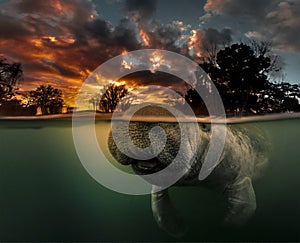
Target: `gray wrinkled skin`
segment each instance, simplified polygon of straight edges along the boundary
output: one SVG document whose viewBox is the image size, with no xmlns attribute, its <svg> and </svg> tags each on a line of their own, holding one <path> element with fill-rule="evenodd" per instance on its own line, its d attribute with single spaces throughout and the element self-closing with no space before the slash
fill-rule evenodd
<svg viewBox="0 0 300 243">
<path fill-rule="evenodd" d="M 268 140 L 265 134 L 254 125 L 249 125 L 245 126 L 239 125 L 227 126 L 227 133 L 225 146 L 218 164 L 210 175 L 203 181 L 198 181 L 198 176 L 207 151 L 211 135 L 210 124 L 199 124 L 200 132 L 200 137 L 199 144 L 194 144 L 194 131 L 188 130 L 190 134 L 184 134 L 184 148 L 187 153 L 190 151 L 192 146 L 197 146 L 197 153 L 194 157 L 193 163 L 186 174 L 174 186 L 197 185 L 211 187 L 223 193 L 227 203 L 224 221 L 225 225 L 238 226 L 245 224 L 247 221 L 256 210 L 256 202 L 255 193 L 252 184 L 252 179 L 259 177 L 262 173 L 267 164 L 270 147 Z M 139 147 L 144 148 L 149 146 L 150 142 L 148 134 L 150 129 L 154 126 L 161 126 L 165 131 L 167 135 L 167 142 L 163 150 L 156 158 L 146 161 L 137 161 L 130 158 L 120 152 L 110 134 L 108 141 L 108 145 L 111 153 L 118 162 L 124 165 L 131 165 L 136 174 L 151 174 L 164 168 L 172 162 L 176 155 L 180 145 L 181 137 L 180 129 L 178 123 L 150 122 L 131 122 L 129 128 L 129 133 L 134 144 Z M 164 190 L 156 193 L 152 193 L 152 209 L 154 217 L 160 228 L 172 235 L 176 237 L 182 236 L 186 231 L 186 227 L 182 219 L 176 211 L 172 204 L 168 194 L 168 190 Z M 122 135 L 124 131 L 120 129 L 117 133 L 118 146 L 125 146 L 129 151 L 128 144 L 122 144 Z M 153 185 L 154 189 L 158 185 Z"/>
</svg>

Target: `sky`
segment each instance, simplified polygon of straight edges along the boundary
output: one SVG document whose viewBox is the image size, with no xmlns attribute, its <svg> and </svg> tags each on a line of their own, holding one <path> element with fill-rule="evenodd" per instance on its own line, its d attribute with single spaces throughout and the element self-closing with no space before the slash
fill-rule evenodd
<svg viewBox="0 0 300 243">
<path fill-rule="evenodd" d="M 177 0 L 49 0 L 45 1 L 37 0 L 0 0 L 0 54 L 11 61 L 22 63 L 24 75 L 24 79 L 20 85 L 20 90 L 31 90 L 42 84 L 49 84 L 64 91 L 66 103 L 72 104 L 78 90 L 87 76 L 100 65 L 111 58 L 125 52 L 147 48 L 154 48 L 172 51 L 188 56 L 196 60 L 198 56 L 204 55 L 204 43 L 213 41 L 220 45 L 225 42 L 235 42 L 244 41 L 248 38 L 255 38 L 259 40 L 272 40 L 274 52 L 282 57 L 286 82 L 300 83 L 300 0 Z"/>
</svg>

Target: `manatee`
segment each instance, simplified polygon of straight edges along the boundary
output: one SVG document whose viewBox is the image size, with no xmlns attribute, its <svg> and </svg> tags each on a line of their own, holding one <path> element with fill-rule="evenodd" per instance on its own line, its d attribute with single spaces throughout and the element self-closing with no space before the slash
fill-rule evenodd
<svg viewBox="0 0 300 243">
<path fill-rule="evenodd" d="M 201 182 L 198 178 L 207 150 L 211 136 L 211 124 L 198 123 L 200 130 L 200 138 L 198 144 L 194 144 L 194 140 L 189 138 L 194 137 L 194 131 L 190 130 L 185 136 L 183 147 L 186 151 L 190 151 L 192 146 L 197 146 L 197 152 L 193 159 L 192 164 L 186 174 L 173 185 L 176 186 L 203 186 L 212 188 L 222 193 L 225 199 L 226 205 L 224 215 L 224 224 L 229 226 L 238 227 L 246 223 L 256 210 L 256 198 L 252 183 L 252 180 L 259 177 L 263 172 L 267 164 L 269 155 L 270 147 L 267 136 L 263 131 L 253 124 L 238 124 L 228 125 L 225 146 L 219 161 L 209 176 Z M 131 121 L 129 125 L 129 134 L 134 145 L 144 149 L 150 145 L 149 132 L 152 127 L 159 126 L 164 129 L 167 136 L 166 144 L 161 153 L 149 160 L 136 160 L 129 157 L 122 153 L 116 145 L 116 139 L 119 145 L 130 151 L 130 146 L 122 140 L 124 133 L 124 129 L 119 129 L 114 137 L 110 134 L 108 140 L 108 146 L 112 155 L 120 164 L 131 166 L 136 174 L 142 175 L 154 173 L 167 167 L 174 159 L 178 151 L 181 142 L 181 132 L 178 123 L 168 122 L 157 122 Z M 168 189 L 157 192 L 157 185 L 153 185 L 152 202 L 152 209 L 153 215 L 159 227 L 167 232 L 172 236 L 179 237 L 185 234 L 186 228 L 182 218 L 173 206 L 168 193 Z M 180 161 L 180 163 L 186 163 L 186 161 Z"/>
</svg>

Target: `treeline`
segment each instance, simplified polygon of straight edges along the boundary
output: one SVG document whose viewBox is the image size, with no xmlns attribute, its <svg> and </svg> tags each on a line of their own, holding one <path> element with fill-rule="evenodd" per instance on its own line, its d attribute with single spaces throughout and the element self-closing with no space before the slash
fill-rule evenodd
<svg viewBox="0 0 300 243">
<path fill-rule="evenodd" d="M 0 115 L 5 116 L 27 115 L 28 116 L 37 115 L 37 109 L 40 108 L 40 112 L 44 115 L 51 114 L 57 114 L 62 112 L 63 102 L 64 104 L 63 98 L 62 91 L 53 87 L 49 85 L 42 85 L 38 87 L 34 90 L 27 92 L 19 92 L 18 84 L 23 80 L 23 74 L 22 67 L 20 63 L 11 63 L 6 60 L 3 56 L 0 60 Z"/>
<path fill-rule="evenodd" d="M 199 61 L 201 67 L 209 76 L 215 85 L 223 101 L 226 112 L 228 116 L 254 115 L 259 114 L 290 112 L 300 112 L 300 106 L 299 102 L 300 96 L 300 85 L 277 81 L 282 73 L 282 68 L 280 58 L 272 52 L 271 43 L 267 42 L 259 42 L 253 41 L 247 44 L 241 43 L 231 45 L 220 50 L 213 43 L 207 49 L 207 56 L 203 58 Z M 90 100 L 96 110 L 109 113 L 115 110 L 119 101 L 124 97 L 120 107 L 123 111 L 127 109 L 134 99 L 130 94 L 125 85 L 118 86 L 114 84 L 103 87 L 103 97 L 97 96 Z M 206 106 L 194 87 L 191 87 L 185 92 L 178 91 L 192 108 L 196 115 L 209 115 Z M 156 75 L 145 72 L 141 74 L 147 77 L 143 78 L 147 84 L 152 79 L 166 80 L 165 75 Z M 199 84 L 201 89 L 207 88 L 207 95 L 210 95 L 209 84 Z M 173 100 L 169 100 L 169 104 L 179 104 Z"/>
</svg>

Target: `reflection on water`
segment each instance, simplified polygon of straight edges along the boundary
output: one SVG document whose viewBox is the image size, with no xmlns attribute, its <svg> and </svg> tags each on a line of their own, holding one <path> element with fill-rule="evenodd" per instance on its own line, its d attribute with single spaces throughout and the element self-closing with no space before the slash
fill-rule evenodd
<svg viewBox="0 0 300 243">
<path fill-rule="evenodd" d="M 238 230 L 223 228 L 221 224 L 223 212 L 224 203 L 221 195 L 214 191 L 199 187 L 175 187 L 170 190 L 170 195 L 175 206 L 181 213 L 190 228 L 183 238 L 176 239 L 169 236 L 158 228 L 152 216 L 150 201 L 150 196 L 129 196 L 110 191 L 97 183 L 85 171 L 77 157 L 72 138 L 71 121 L 19 121 L 14 122 L 0 121 L 0 150 L 1 156 L 0 171 L 0 191 L 1 195 L 0 204 L 0 241 L 7 241 L 189 241 L 299 241 L 300 212 L 299 207 L 300 200 L 299 156 L 300 158 L 299 142 L 300 134 L 299 119 L 258 122 L 255 124 L 267 132 L 272 142 L 272 152 L 269 165 L 263 177 L 254 182 L 254 186 L 257 199 L 257 209 L 255 214 L 245 226 Z M 106 144 L 110 123 L 105 121 L 97 122 L 96 130 L 99 142 L 108 157 L 109 155 Z M 251 126 L 246 123 L 238 126 Z"/>
</svg>

